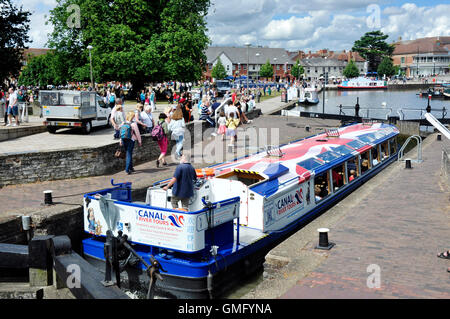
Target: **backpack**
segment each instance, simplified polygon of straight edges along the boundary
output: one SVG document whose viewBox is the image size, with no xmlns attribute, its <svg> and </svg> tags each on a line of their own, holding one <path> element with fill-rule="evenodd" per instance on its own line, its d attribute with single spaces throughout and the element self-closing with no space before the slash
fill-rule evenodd
<svg viewBox="0 0 450 319">
<path fill-rule="evenodd" d="M 110 103 L 115 103 L 115 97 L 116 96 L 112 95 L 110 97 Z"/>
<path fill-rule="evenodd" d="M 126 123 L 124 123 L 120 128 L 120 135 L 121 139 L 131 139 L 132 135 L 132 129 L 130 124 Z"/>
<path fill-rule="evenodd" d="M 157 141 L 161 141 L 164 137 L 165 136 L 164 131 L 161 124 L 157 124 L 152 130 L 151 135 L 153 139 L 153 140 Z"/>
</svg>

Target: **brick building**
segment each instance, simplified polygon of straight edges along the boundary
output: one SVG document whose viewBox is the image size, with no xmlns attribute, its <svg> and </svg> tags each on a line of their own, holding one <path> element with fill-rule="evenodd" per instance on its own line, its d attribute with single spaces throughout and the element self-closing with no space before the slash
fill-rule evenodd
<svg viewBox="0 0 450 319">
<path fill-rule="evenodd" d="M 254 47 L 209 47 L 206 52 L 207 59 L 206 70 L 203 78 L 211 80 L 211 71 L 216 64 L 219 58 L 224 66 L 229 77 L 247 76 L 247 63 L 249 69 L 248 71 L 249 79 L 258 80 L 261 67 L 269 60 L 274 70 L 273 81 L 286 80 L 290 81 L 294 78 L 290 73 L 292 67 L 295 63 L 292 53 L 280 48 Z"/>
<path fill-rule="evenodd" d="M 395 49 L 393 55 L 393 64 L 399 66 L 404 73 L 409 77 L 426 76 L 435 74 L 440 75 L 449 73 L 450 55 L 450 37 L 439 37 L 439 36 L 406 41 L 401 41 L 401 39 L 395 43 Z"/>
</svg>

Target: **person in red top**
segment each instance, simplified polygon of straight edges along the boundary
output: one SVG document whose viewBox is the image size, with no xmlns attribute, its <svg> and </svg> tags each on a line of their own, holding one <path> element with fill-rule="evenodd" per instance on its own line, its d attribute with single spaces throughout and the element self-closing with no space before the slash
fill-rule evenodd
<svg viewBox="0 0 450 319">
<path fill-rule="evenodd" d="M 232 97 L 231 95 L 232 99 L 233 105 L 235 105 L 235 100 L 236 102 L 237 95 L 235 90 L 233 90 Z"/>
</svg>

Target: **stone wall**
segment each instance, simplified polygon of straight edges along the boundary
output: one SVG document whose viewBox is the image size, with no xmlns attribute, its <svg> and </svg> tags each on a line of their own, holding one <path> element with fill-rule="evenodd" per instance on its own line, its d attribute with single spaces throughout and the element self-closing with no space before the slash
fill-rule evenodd
<svg viewBox="0 0 450 319">
<path fill-rule="evenodd" d="M 114 142 L 97 148 L 89 148 L 57 151 L 26 153 L 3 156 L 0 156 L 0 186 L 29 183 L 41 181 L 56 180 L 95 176 L 111 174 L 125 169 L 125 159 L 118 159 L 113 156 L 119 146 L 119 142 Z M 159 146 L 152 138 L 149 134 L 142 136 L 142 147 L 135 146 L 133 154 L 133 163 L 136 165 L 149 161 L 156 160 L 160 154 Z M 200 126 L 197 130 L 205 131 L 206 125 L 203 121 L 195 121 L 187 125 L 187 129 L 193 137 L 195 125 Z M 169 154 L 175 142 L 171 140 L 168 149 Z"/>
</svg>

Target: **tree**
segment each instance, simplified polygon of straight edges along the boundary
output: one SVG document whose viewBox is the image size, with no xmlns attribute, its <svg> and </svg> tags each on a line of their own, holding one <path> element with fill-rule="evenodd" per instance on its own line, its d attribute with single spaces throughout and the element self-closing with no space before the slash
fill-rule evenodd
<svg viewBox="0 0 450 319">
<path fill-rule="evenodd" d="M 354 43 L 352 50 L 357 52 L 368 61 L 368 71 L 372 72 L 376 71 L 381 61 L 384 57 L 391 57 L 396 46 L 389 44 L 385 41 L 388 37 L 388 35 L 384 35 L 381 31 L 372 31 L 367 33 Z"/>
<path fill-rule="evenodd" d="M 265 78 L 272 78 L 273 76 L 273 66 L 271 65 L 269 60 L 267 60 L 267 62 L 263 65 L 261 66 L 260 73 L 260 77 Z"/>
<path fill-rule="evenodd" d="M 224 66 L 219 58 L 216 64 L 213 68 L 211 72 L 211 76 L 217 80 L 221 80 L 227 77 L 228 76 Z"/>
<path fill-rule="evenodd" d="M 93 46 L 92 53 L 93 74 L 95 81 L 131 81 L 136 89 L 142 88 L 145 82 L 170 80 L 193 81 L 201 78 L 204 62 L 206 58 L 205 53 L 209 40 L 206 34 L 206 16 L 210 4 L 210 0 L 161 0 L 157 1 L 135 0 L 131 2 L 126 0 L 57 0 L 57 6 L 51 11 L 50 22 L 55 26 L 49 40 L 49 47 L 54 49 L 57 60 L 66 62 L 61 67 L 68 80 L 82 79 L 89 80 L 89 56 L 88 45 Z M 69 9 L 72 4 L 79 5 L 80 19 L 80 28 L 70 26 L 69 22 L 74 12 Z"/>
<path fill-rule="evenodd" d="M 292 66 L 291 71 L 291 75 L 297 78 L 298 80 L 304 73 L 304 69 L 302 65 L 300 65 L 300 61 L 298 60 L 297 60 L 295 65 Z"/>
<path fill-rule="evenodd" d="M 23 11 L 22 6 L 18 8 L 13 5 L 10 0 L 0 0 L 0 84 L 10 77 L 17 77 L 20 71 L 22 66 L 21 62 L 23 58 L 23 50 L 27 48 L 25 44 L 29 42 L 29 38 L 28 33 L 31 13 L 27 11 Z"/>
<path fill-rule="evenodd" d="M 56 85 L 65 84 L 65 78 L 64 74 L 59 73 L 58 70 L 59 70 L 57 58 L 54 52 L 50 51 L 44 55 L 36 56 L 29 60 L 27 66 L 23 69 L 21 74 L 18 80 L 19 85 L 32 86 L 39 86 Z"/>
<path fill-rule="evenodd" d="M 343 75 L 347 78 L 351 78 L 358 77 L 360 74 L 358 67 L 355 64 L 353 60 L 350 60 L 350 61 L 345 68 L 343 72 Z"/>
<path fill-rule="evenodd" d="M 388 77 L 392 76 L 396 74 L 396 71 L 393 65 L 392 61 L 389 57 L 385 57 L 381 62 L 378 67 L 377 72 L 380 77 L 381 77 L 384 75 Z"/>
</svg>

